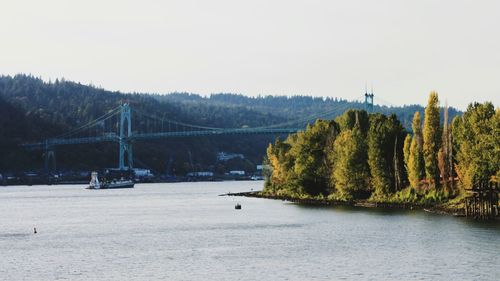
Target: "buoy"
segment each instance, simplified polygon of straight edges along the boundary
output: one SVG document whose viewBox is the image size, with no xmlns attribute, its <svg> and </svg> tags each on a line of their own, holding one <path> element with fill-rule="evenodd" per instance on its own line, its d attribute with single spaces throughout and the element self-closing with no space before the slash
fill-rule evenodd
<svg viewBox="0 0 500 281">
<path fill-rule="evenodd" d="M 34 229 L 34 234 L 37 234 L 37 230 L 35 226 Z"/>
</svg>

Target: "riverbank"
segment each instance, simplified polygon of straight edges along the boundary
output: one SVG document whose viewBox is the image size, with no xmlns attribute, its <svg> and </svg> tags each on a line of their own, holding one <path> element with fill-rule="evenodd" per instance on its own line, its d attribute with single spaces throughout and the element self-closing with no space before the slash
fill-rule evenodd
<svg viewBox="0 0 500 281">
<path fill-rule="evenodd" d="M 229 193 L 220 195 L 223 196 L 237 196 L 258 198 L 279 200 L 301 204 L 324 206 L 348 206 L 366 208 L 402 209 L 409 210 L 424 210 L 424 211 L 438 214 L 462 217 L 466 215 L 463 209 L 455 206 L 456 205 L 451 206 L 446 204 L 428 204 L 412 203 L 376 202 L 365 200 L 356 200 L 346 201 L 326 199 L 304 198 L 296 198 L 288 196 L 282 196 L 265 194 L 260 191 L 248 191 L 250 192 Z"/>
<path fill-rule="evenodd" d="M 88 184 L 91 177 L 87 175 L 74 179 L 64 179 L 62 178 L 52 179 L 45 177 L 38 177 L 26 178 L 14 177 L 2 180 L 0 178 L 0 186 L 11 186 L 54 185 L 75 185 Z M 193 182 L 211 182 L 234 181 L 256 181 L 262 179 L 249 176 L 219 176 L 217 177 L 183 177 L 161 178 L 157 177 L 153 178 L 134 178 L 134 183 L 170 183 Z"/>
</svg>

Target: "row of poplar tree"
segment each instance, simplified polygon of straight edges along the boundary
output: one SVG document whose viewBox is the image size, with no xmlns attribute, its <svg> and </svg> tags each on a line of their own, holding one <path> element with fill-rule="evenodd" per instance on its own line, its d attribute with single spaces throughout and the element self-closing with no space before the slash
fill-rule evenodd
<svg viewBox="0 0 500 281">
<path fill-rule="evenodd" d="M 267 174 L 264 193 L 297 197 L 308 196 L 327 196 L 333 199 L 359 199 L 370 198 L 382 201 L 406 188 L 416 192 L 441 191 L 448 196 L 456 196 L 464 187 L 469 187 L 479 181 L 498 182 L 500 162 L 500 110 L 494 108 L 491 102 L 470 104 L 464 115 L 456 116 L 450 123 L 447 107 L 442 108 L 443 118 L 441 118 L 438 96 L 436 92 L 431 92 L 423 120 L 418 111 L 414 115 L 411 132 L 407 132 L 395 115 L 388 116 L 378 113 L 369 114 L 362 110 L 349 110 L 334 120 L 318 120 L 304 131 L 293 134 L 283 141 L 278 139 L 267 148 L 267 159 L 270 168 Z"/>
</svg>

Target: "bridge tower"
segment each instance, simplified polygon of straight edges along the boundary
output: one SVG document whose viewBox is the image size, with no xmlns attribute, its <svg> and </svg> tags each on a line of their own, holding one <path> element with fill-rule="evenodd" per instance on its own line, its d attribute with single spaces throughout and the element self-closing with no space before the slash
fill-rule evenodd
<svg viewBox="0 0 500 281">
<path fill-rule="evenodd" d="M 44 159 L 44 162 L 45 172 L 48 174 L 56 171 L 56 162 L 55 151 L 53 146 L 49 145 L 48 140 L 46 140 L 45 143 L 45 151 L 43 155 Z"/>
<path fill-rule="evenodd" d="M 364 101 L 365 106 L 365 110 L 370 113 L 371 112 L 373 112 L 373 101 L 374 99 L 373 88 L 372 91 L 370 94 L 366 91 L 365 92 L 365 103 Z"/>
<path fill-rule="evenodd" d="M 128 103 L 124 103 L 121 107 L 120 129 L 119 142 L 119 170 L 132 169 L 133 167 L 133 156 L 132 143 L 130 139 L 132 135 L 131 120 L 131 111 Z M 127 166 L 125 166 L 125 155 L 127 152 Z"/>
</svg>

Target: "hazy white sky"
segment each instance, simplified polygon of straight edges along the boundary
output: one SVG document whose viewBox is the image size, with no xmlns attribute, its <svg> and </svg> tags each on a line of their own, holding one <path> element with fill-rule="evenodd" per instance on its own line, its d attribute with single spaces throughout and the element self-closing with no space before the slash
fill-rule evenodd
<svg viewBox="0 0 500 281">
<path fill-rule="evenodd" d="M 1 0 L 0 19 L 0 74 L 30 73 L 48 80 L 62 77 L 84 83 L 92 83 L 110 90 L 166 93 L 174 91 L 185 91 L 203 94 L 231 92 L 253 95 L 263 94 L 286 95 L 301 94 L 352 99 L 363 94 L 365 81 L 374 85 L 375 96 L 394 104 L 425 103 L 430 90 L 438 91 L 443 102 L 446 98 L 451 105 L 463 108 L 471 101 L 492 100 L 498 107 L 500 102 L 500 1 L 427 0 L 406 1 L 402 0 L 290 1 L 257 0 L 245 1 L 230 0 L 180 1 L 75 0 L 13 1 Z"/>
</svg>

